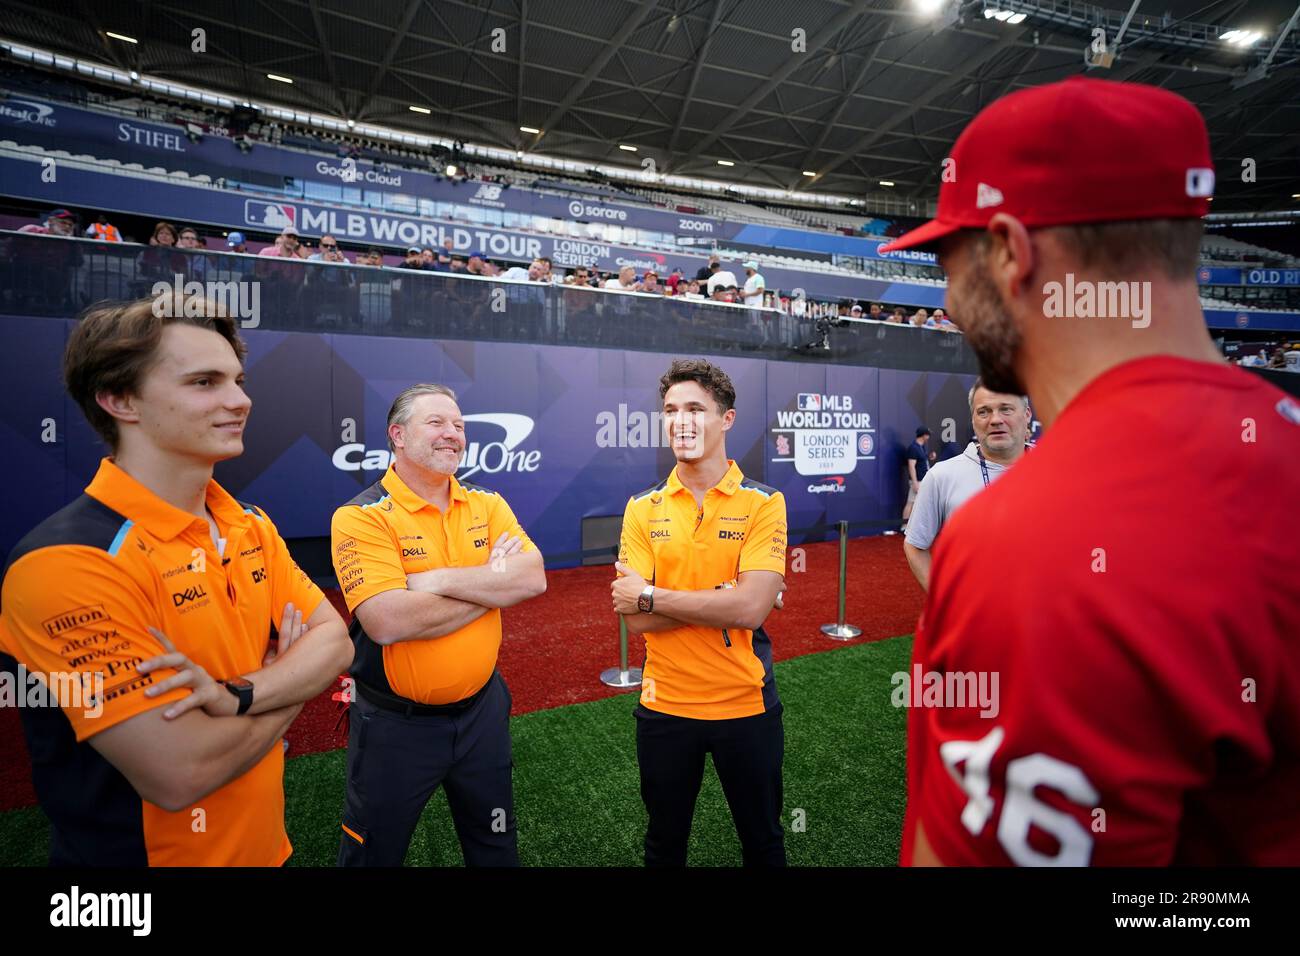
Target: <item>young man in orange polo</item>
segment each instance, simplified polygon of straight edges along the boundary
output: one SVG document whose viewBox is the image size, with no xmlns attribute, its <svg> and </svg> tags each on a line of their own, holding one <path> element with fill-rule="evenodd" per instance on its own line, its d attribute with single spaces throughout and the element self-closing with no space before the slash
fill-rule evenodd
<svg viewBox="0 0 1300 956">
<path fill-rule="evenodd" d="M 244 346 L 233 320 L 219 315 L 214 304 L 178 297 L 170 310 L 159 310 L 152 299 L 94 309 L 73 329 L 63 357 L 67 390 L 112 451 L 82 496 L 37 526 L 9 554 L 1 599 L 5 648 L 26 670 L 51 678 L 73 675 L 98 688 L 92 707 L 24 708 L 21 714 L 39 800 L 51 822 L 50 865 L 187 865 L 278 866 L 292 853 L 285 829 L 282 735 L 305 701 L 324 690 L 352 658 L 342 620 L 293 560 L 265 512 L 234 499 L 212 479 L 214 463 L 240 455 L 251 403 L 242 386 Z"/>
<path fill-rule="evenodd" d="M 771 644 L 762 626 L 783 588 L 787 529 L 785 503 L 780 492 L 745 477 L 726 453 L 725 436 L 736 418 L 734 387 L 725 372 L 702 360 L 678 360 L 659 381 L 665 427 L 677 464 L 666 480 L 630 499 L 623 521 L 617 579 L 612 583 L 613 610 L 624 617 L 629 629 L 646 635 L 643 690 L 635 713 L 642 796 L 649 815 L 644 855 L 647 866 L 685 866 L 693 811 L 702 780 L 706 754 L 710 753 L 740 837 L 745 865 L 784 865 L 781 770 L 784 744 L 780 705 L 772 673 Z"/>
<path fill-rule="evenodd" d="M 495 666 L 502 635 L 501 610 L 546 591 L 542 555 L 529 540 L 502 495 L 454 478 L 465 448 L 464 421 L 451 388 L 424 383 L 405 389 L 395 400 L 388 415 L 388 439 L 394 461 L 383 478 L 335 512 L 332 526 L 333 564 L 353 619 L 355 698 L 351 705 L 346 799 L 339 857 L 340 866 L 401 866 L 422 809 L 438 786 L 443 785 L 467 866 L 512 866 L 518 863 L 511 777 L 510 694 Z"/>
</svg>

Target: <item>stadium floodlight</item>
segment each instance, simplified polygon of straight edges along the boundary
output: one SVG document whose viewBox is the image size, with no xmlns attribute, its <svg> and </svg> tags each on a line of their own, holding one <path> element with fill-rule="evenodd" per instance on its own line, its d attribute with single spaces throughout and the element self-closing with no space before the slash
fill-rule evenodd
<svg viewBox="0 0 1300 956">
<path fill-rule="evenodd" d="M 407 108 L 411 111 L 427 115 L 431 114 L 431 109 L 419 106 L 412 105 Z"/>
<path fill-rule="evenodd" d="M 444 172 L 447 177 L 453 177 L 459 172 L 458 167 L 454 164 L 448 164 L 445 168 Z"/>
<path fill-rule="evenodd" d="M 637 147 L 630 145 L 623 144 L 619 144 L 618 148 L 623 151 L 632 152 L 634 153 L 637 152 Z"/>
<path fill-rule="evenodd" d="M 347 128 L 351 129 L 355 128 L 355 121 L 349 118 L 346 122 Z"/>
<path fill-rule="evenodd" d="M 914 0 L 914 4 L 920 13 L 927 16 L 937 14 L 945 4 L 946 0 Z"/>
<path fill-rule="evenodd" d="M 881 187 L 894 187 L 896 182 L 883 180 L 878 182 Z"/>
<path fill-rule="evenodd" d="M 802 175 L 812 177 L 814 177 L 819 174 L 812 171 L 802 171 Z"/>
<path fill-rule="evenodd" d="M 519 130 L 524 133 L 537 135 L 541 133 L 540 129 L 529 126 L 520 126 Z"/>
<path fill-rule="evenodd" d="M 120 34 L 110 31 L 105 31 L 107 36 L 121 41 L 133 44 L 138 44 L 138 40 L 132 37 Z"/>
<path fill-rule="evenodd" d="M 1220 39 L 1235 46 L 1243 48 L 1248 47 L 1257 42 L 1263 36 L 1259 32 L 1248 30 L 1233 29 L 1220 34 Z"/>
<path fill-rule="evenodd" d="M 725 160 L 717 160 L 718 165 L 730 167 L 735 165 L 734 161 Z"/>
<path fill-rule="evenodd" d="M 290 78 L 275 74 L 267 73 L 266 77 L 271 80 L 291 85 L 295 82 Z"/>
</svg>

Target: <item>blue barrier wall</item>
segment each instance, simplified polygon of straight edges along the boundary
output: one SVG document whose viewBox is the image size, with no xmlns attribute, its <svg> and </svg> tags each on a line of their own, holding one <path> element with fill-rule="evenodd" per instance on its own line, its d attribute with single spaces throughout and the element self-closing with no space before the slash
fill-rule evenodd
<svg viewBox="0 0 1300 956">
<path fill-rule="evenodd" d="M 233 494 L 266 508 L 287 539 L 328 536 L 331 511 L 380 476 L 386 461 L 385 418 L 395 392 L 415 381 L 441 381 L 457 390 L 467 420 L 468 455 L 459 475 L 502 492 L 554 567 L 580 564 L 582 518 L 621 514 L 629 496 L 661 479 L 674 465 L 653 415 L 659 404 L 657 382 L 675 354 L 608 349 L 301 332 L 249 330 L 248 390 L 255 403 L 242 457 L 219 465 L 216 476 Z M 869 524 L 897 519 L 904 499 L 903 452 L 918 424 L 925 423 L 938 434 L 949 417 L 963 436 L 969 431 L 965 392 L 974 376 L 730 356 L 714 357 L 736 384 L 738 413 L 727 448 L 748 475 L 780 489 L 787 497 L 793 543 L 826 538 L 835 520 Z M 0 548 L 6 553 L 27 530 L 81 492 L 105 451 L 60 386 L 61 350 L 73 322 L 67 319 L 7 316 L 0 323 L 0 372 L 10 387 L 0 428 L 7 461 L 0 483 L 7 506 L 0 522 Z"/>
</svg>

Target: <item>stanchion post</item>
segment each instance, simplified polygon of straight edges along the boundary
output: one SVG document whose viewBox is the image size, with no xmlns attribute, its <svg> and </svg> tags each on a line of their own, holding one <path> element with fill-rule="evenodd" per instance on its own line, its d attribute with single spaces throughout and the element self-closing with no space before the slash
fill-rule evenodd
<svg viewBox="0 0 1300 956">
<path fill-rule="evenodd" d="M 600 675 L 601 682 L 608 686 L 620 688 L 631 688 L 640 686 L 642 682 L 642 668 L 629 667 L 628 656 L 628 636 L 626 623 L 623 617 L 619 614 L 619 635 L 620 663 L 618 667 L 604 670 Z"/>
<path fill-rule="evenodd" d="M 821 625 L 822 633 L 835 640 L 848 641 L 861 635 L 861 629 L 846 623 L 846 571 L 847 567 L 848 521 L 842 520 L 838 522 L 839 534 L 838 614 L 837 623 Z"/>
</svg>

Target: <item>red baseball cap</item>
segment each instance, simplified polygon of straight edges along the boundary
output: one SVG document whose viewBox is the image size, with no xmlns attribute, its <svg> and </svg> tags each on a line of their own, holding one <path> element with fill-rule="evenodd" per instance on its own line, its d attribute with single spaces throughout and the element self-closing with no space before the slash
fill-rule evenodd
<svg viewBox="0 0 1300 956">
<path fill-rule="evenodd" d="M 1007 212 L 1030 228 L 1096 222 L 1174 218 L 1201 218 L 1207 214 L 1215 180 L 1206 124 L 1196 107 L 1178 94 L 1149 85 L 1077 77 L 1021 91 L 1002 97 L 981 111 L 960 134 L 944 167 L 936 218 L 880 247 L 880 252 L 920 248 L 963 228 L 984 228 L 995 213 Z"/>
</svg>

